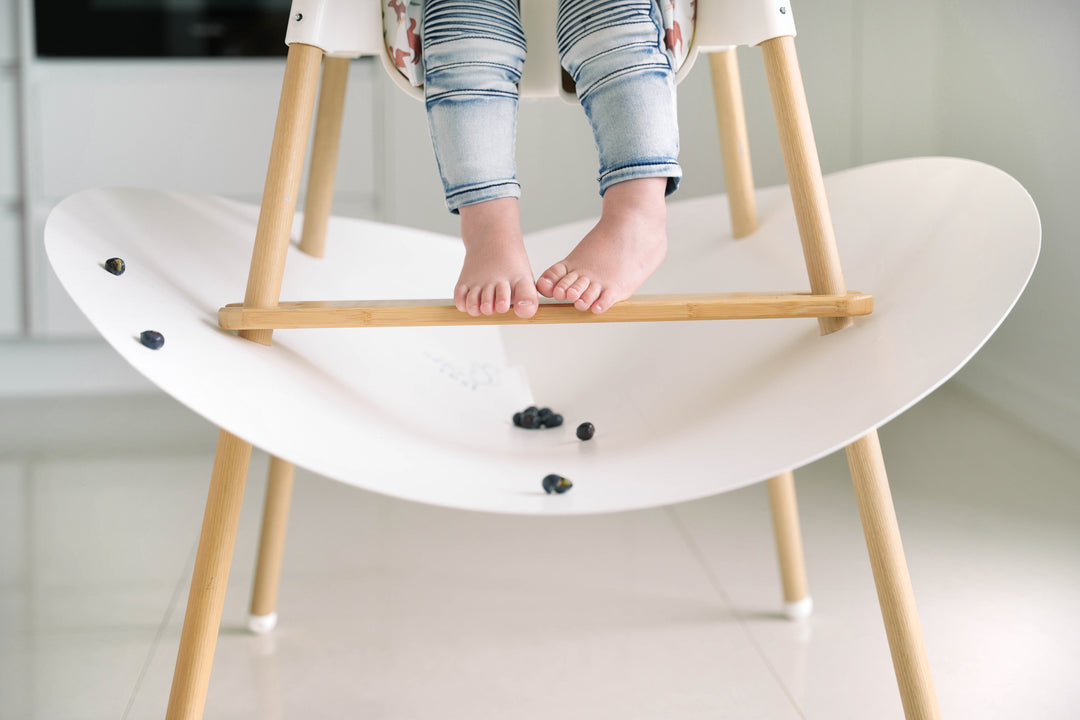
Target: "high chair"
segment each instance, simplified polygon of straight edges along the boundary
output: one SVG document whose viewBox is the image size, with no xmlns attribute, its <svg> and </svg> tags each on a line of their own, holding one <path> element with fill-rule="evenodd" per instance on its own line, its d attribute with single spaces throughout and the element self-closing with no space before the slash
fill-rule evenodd
<svg viewBox="0 0 1080 720">
<path fill-rule="evenodd" d="M 276 595 L 295 463 L 337 480 L 406 499 L 493 513 L 584 514 L 652 507 L 699 498 L 767 480 L 779 557 L 785 613 L 799 619 L 811 610 L 791 471 L 845 446 L 905 715 L 910 719 L 940 716 L 876 429 L 952 377 L 994 332 L 1022 293 L 1038 257 L 1040 229 L 1037 211 L 1024 189 L 1004 173 L 974 161 L 926 157 L 871 165 L 822 177 L 795 51 L 792 11 L 785 1 L 700 0 L 678 60 L 681 79 L 701 52 L 709 54 L 728 195 L 669 204 L 669 257 L 640 294 L 600 315 L 578 312 L 566 303 L 543 304 L 534 319 L 464 315 L 448 300 L 416 300 L 447 295 L 463 252 L 454 239 L 391 225 L 329 216 L 349 60 L 374 55 L 406 93 L 421 95 L 394 63 L 395 8 L 373 0 L 294 0 L 286 38 L 289 52 L 261 208 L 211 197 L 139 190 L 91 190 L 64 200 L 48 219 L 45 242 L 56 273 L 77 303 L 116 350 L 164 390 L 222 427 L 166 717 L 199 719 L 203 712 L 252 444 L 273 453 L 251 609 L 251 629 L 266 633 L 276 624 Z M 753 188 L 735 49 L 744 44 L 762 49 L 788 177 L 788 188 Z M 529 46 L 522 95 L 574 98 L 555 53 L 555 0 L 527 0 L 521 5 Z M 524 433 L 509 426 L 511 413 L 535 402 L 590 415 L 600 430 L 591 444 L 570 441 L 566 432 Z M 591 225 L 575 223 L 526 236 L 536 263 L 558 259 Z M 531 362 L 538 349 L 568 338 L 585 347 L 603 371 Z M 297 249 L 289 241 L 321 71 L 322 79 L 302 233 Z M 545 496 L 539 480 L 556 466 L 576 483 L 567 495 Z M 132 339 L 144 328 L 162 329 L 167 344 L 155 353 Z M 844 241 L 845 268 L 867 294 L 846 289 L 833 221 Z M 454 410 L 456 423 L 429 423 L 423 410 L 434 405 Z M 125 258 L 129 271 L 116 278 L 99 269 L 105 257 Z M 389 277 L 377 269 L 409 261 L 409 278 Z M 243 304 L 227 304 L 246 268 L 248 281 Z M 664 322 L 715 319 L 756 320 L 742 323 Z M 801 262 L 791 246 L 797 233 L 804 249 Z"/>
</svg>

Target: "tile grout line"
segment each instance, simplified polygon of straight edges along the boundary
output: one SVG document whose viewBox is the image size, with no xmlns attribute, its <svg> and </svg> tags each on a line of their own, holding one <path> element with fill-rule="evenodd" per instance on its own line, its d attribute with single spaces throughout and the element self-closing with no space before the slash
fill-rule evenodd
<svg viewBox="0 0 1080 720">
<path fill-rule="evenodd" d="M 197 539 L 189 551 L 181 576 L 175 586 L 164 615 L 153 638 L 144 663 L 136 680 L 127 704 L 120 720 L 128 720 L 138 694 L 149 671 L 151 663 L 182 596 L 186 581 L 193 567 L 198 545 Z"/>
<path fill-rule="evenodd" d="M 792 707 L 802 720 L 807 719 L 790 690 L 783 681 L 776 669 L 747 625 L 743 615 L 737 608 L 723 588 L 719 580 L 709 567 L 700 548 L 671 505 L 663 507 L 665 512 L 702 570 L 706 578 L 720 597 L 730 608 L 738 624 L 774 679 L 781 688 Z"/>
</svg>

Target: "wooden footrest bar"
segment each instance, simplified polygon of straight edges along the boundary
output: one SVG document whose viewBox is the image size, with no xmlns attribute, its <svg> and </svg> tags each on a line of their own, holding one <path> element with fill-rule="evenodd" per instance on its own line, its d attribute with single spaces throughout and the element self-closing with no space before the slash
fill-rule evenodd
<svg viewBox="0 0 1080 720">
<path fill-rule="evenodd" d="M 246 308 L 241 304 L 231 304 L 219 310 L 219 323 L 222 328 L 233 330 L 369 327 L 480 325 L 497 324 L 539 324 L 740 319 L 839 317 L 866 315 L 873 311 L 873 296 L 851 291 L 841 296 L 800 293 L 751 293 L 640 295 L 616 304 L 602 314 L 579 311 L 569 302 L 542 302 L 533 318 L 522 319 L 511 313 L 473 317 L 459 311 L 447 300 L 312 301 L 304 302 L 284 302 L 273 308 Z"/>
</svg>

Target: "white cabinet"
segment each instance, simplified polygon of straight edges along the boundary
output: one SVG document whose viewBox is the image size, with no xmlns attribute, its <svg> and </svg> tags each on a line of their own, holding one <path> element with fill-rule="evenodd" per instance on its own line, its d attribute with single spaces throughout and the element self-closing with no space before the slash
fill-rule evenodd
<svg viewBox="0 0 1080 720">
<path fill-rule="evenodd" d="M 16 336 L 22 331 L 22 304 L 21 225 L 18 212 L 19 194 L 19 174 L 17 92 L 14 68 L 6 65 L 14 53 L 14 34 L 11 30 L 12 4 L 7 0 L 0 0 L 0 338 Z"/>
<path fill-rule="evenodd" d="M 31 330 L 38 337 L 97 337 L 53 275 L 43 252 L 42 229 L 49 209 L 66 196 L 91 187 L 130 186 L 214 194 L 258 204 L 263 190 L 284 70 L 283 60 L 217 60 L 192 62 L 44 61 L 36 64 L 30 94 L 32 189 L 34 219 L 29 246 Z M 377 129 L 373 71 L 383 72 L 370 61 L 355 61 L 351 66 L 336 182 L 334 212 L 343 215 L 372 217 L 376 209 Z"/>
<path fill-rule="evenodd" d="M 17 86 L 13 70 L 0 66 L 0 202 L 12 202 L 19 194 L 19 164 L 18 145 Z"/>
<path fill-rule="evenodd" d="M 16 37 L 15 0 L 0 0 L 0 67 L 14 63 L 17 56 Z"/>
<path fill-rule="evenodd" d="M 37 133 L 33 150 L 39 165 L 34 195 L 54 201 L 83 189 L 98 186 L 134 186 L 209 193 L 248 198 L 259 197 L 264 182 L 284 68 L 283 61 L 252 60 L 248 61 L 158 62 L 40 62 L 34 79 L 30 115 Z M 355 61 L 352 66 L 337 185 L 339 194 L 347 197 L 368 196 L 374 192 L 374 104 L 370 102 L 372 63 Z"/>
<path fill-rule="evenodd" d="M 20 196 L 19 177 L 19 153 L 18 96 L 16 59 L 18 54 L 16 45 L 15 0 L 0 0 L 0 340 L 19 335 L 22 329 L 22 302 L 21 227 L 18 210 Z"/>
<path fill-rule="evenodd" d="M 15 336 L 21 332 L 22 296 L 21 280 L 22 274 L 20 244 L 21 224 L 14 205 L 10 203 L 0 204 L 0 339 Z"/>
</svg>

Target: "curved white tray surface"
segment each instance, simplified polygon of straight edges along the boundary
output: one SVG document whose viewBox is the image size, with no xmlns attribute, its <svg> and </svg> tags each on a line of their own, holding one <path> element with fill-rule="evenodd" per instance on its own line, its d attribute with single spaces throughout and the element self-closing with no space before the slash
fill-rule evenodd
<svg viewBox="0 0 1080 720">
<path fill-rule="evenodd" d="M 581 325 L 275 331 L 273 347 L 257 345 L 217 328 L 217 308 L 243 299 L 258 208 L 213 197 L 128 189 L 93 189 L 68 198 L 53 211 L 45 228 L 47 251 L 59 279 L 106 340 L 148 379 L 207 419 L 273 454 L 334 479 L 393 496 L 459 508 L 524 514 L 567 514 L 618 511 L 685 501 L 745 486 L 822 457 L 896 416 L 945 381 L 971 357 L 1006 317 L 1031 275 L 1039 250 L 1041 224 L 1026 190 L 1000 170 L 972 161 L 926 157 L 867 166 L 829 175 L 826 182 L 848 288 L 874 294 L 876 311 L 847 330 L 821 337 L 816 319 Z M 669 217 L 670 256 L 641 293 L 809 290 L 788 190 L 778 186 L 757 192 L 761 228 L 750 238 L 732 240 L 726 196 L 672 202 Z M 282 301 L 449 297 L 464 252 L 457 239 L 361 220 L 332 218 L 326 259 L 316 260 L 290 247 Z M 537 271 L 563 256 L 592 224 L 576 223 L 526 238 Z M 567 420 L 558 430 L 526 431 L 512 426 L 511 415 L 530 404 L 551 406 Z M 565 495 L 544 495 L 540 481 L 548 472 L 570 477 L 576 485 Z M 165 346 L 154 352 L 137 341 L 146 328 L 164 333 Z M 573 431 L 582 420 L 596 424 L 596 439 L 581 443 Z M 128 271 L 115 277 L 101 266 L 112 255 L 125 259 Z"/>
</svg>

